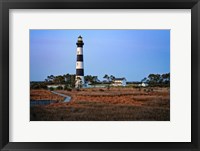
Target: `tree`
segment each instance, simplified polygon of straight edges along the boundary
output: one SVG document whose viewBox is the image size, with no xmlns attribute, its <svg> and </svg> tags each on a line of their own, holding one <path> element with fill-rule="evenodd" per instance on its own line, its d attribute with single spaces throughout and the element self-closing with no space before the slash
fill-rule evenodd
<svg viewBox="0 0 200 151">
<path fill-rule="evenodd" d="M 75 74 L 71 74 L 70 77 L 70 81 L 69 81 L 72 88 L 76 87 L 75 86 L 76 79 L 76 75 Z"/>
<path fill-rule="evenodd" d="M 55 77 L 52 75 L 48 76 L 47 77 L 48 81 L 53 82 Z"/>
<path fill-rule="evenodd" d="M 96 76 L 92 76 L 92 81 L 91 82 L 94 86 L 95 88 L 95 86 L 99 81 L 98 77 Z"/>
<path fill-rule="evenodd" d="M 64 75 L 63 75 L 65 83 L 68 83 L 66 82 L 70 81 L 70 74 L 66 74 Z"/>
<path fill-rule="evenodd" d="M 76 87 L 75 86 L 75 79 L 76 75 L 74 74 L 63 74 L 65 75 L 61 75 L 55 76 L 53 75 L 47 76 L 46 80 L 45 78 L 45 83 L 48 84 L 64 84 L 70 86 L 72 88 Z"/>
<path fill-rule="evenodd" d="M 87 83 L 88 82 L 92 83 L 93 81 L 93 76 L 89 75 L 86 75 L 85 77 L 84 75 L 84 79 Z"/>
<path fill-rule="evenodd" d="M 148 78 L 149 80 L 149 84 L 154 85 L 152 86 L 159 84 L 160 80 L 160 77 L 162 77 L 158 74 L 149 74 Z"/>
<path fill-rule="evenodd" d="M 110 78 L 106 73 L 103 78 L 106 79 L 109 83 L 110 79 Z"/>
<path fill-rule="evenodd" d="M 142 79 L 141 82 L 147 82 L 147 78 L 146 77 Z"/>
<path fill-rule="evenodd" d="M 72 91 L 72 89 L 69 85 L 65 85 L 64 90 L 71 91 Z"/>
<path fill-rule="evenodd" d="M 164 83 L 167 85 L 171 84 L 170 83 L 170 73 L 168 73 L 160 75 L 162 76 L 163 82 Z"/>
<path fill-rule="evenodd" d="M 113 81 L 115 77 L 111 75 L 112 76 L 108 76 L 106 73 L 105 76 L 102 78 L 107 79 L 108 82 L 107 87 L 108 91 L 110 88 L 110 86 L 111 82 L 110 84 L 111 78 Z"/>
<path fill-rule="evenodd" d="M 44 82 L 31 82 L 30 85 L 30 89 L 47 89 L 47 84 Z"/>
<path fill-rule="evenodd" d="M 144 82 L 144 81 L 148 83 L 150 87 L 151 86 L 169 86 L 170 82 L 170 73 L 166 73 L 164 74 L 160 75 L 162 74 L 150 74 L 149 73 L 148 78 L 146 78 L 142 79 L 141 83 L 142 82 Z"/>
<path fill-rule="evenodd" d="M 95 86 L 95 83 L 96 85 L 99 81 L 98 77 L 96 76 L 86 75 L 84 78 L 84 80 L 87 82 L 91 82 L 89 83 Z"/>
<path fill-rule="evenodd" d="M 110 74 L 110 79 L 112 82 L 115 78 L 115 76 L 111 75 Z"/>
</svg>

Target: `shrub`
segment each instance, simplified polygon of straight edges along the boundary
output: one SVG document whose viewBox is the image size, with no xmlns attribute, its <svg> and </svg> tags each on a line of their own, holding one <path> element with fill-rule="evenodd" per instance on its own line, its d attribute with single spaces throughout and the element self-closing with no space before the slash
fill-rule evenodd
<svg viewBox="0 0 200 151">
<path fill-rule="evenodd" d="M 69 86 L 65 85 L 64 90 L 71 91 L 72 91 L 72 88 Z"/>
<path fill-rule="evenodd" d="M 68 91 L 72 91 L 72 88 L 67 87 L 69 88 L 65 89 Z"/>
<path fill-rule="evenodd" d="M 49 88 L 50 91 L 54 91 L 54 88 L 52 87 Z"/>
<path fill-rule="evenodd" d="M 62 86 L 58 86 L 57 89 L 58 90 L 63 90 L 63 87 Z"/>
</svg>

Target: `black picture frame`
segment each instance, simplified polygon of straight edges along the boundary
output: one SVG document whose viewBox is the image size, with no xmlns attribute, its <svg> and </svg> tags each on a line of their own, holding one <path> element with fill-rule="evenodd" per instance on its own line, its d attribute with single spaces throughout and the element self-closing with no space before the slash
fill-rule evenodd
<svg viewBox="0 0 200 151">
<path fill-rule="evenodd" d="M 190 151 L 188 150 L 196 151 L 200 151 L 200 111 L 199 113 L 200 107 L 198 91 L 200 87 L 200 82 L 199 78 L 200 72 L 200 52 L 199 54 L 200 46 L 200 4 L 199 0 L 95 0 L 97 1 L 91 0 L 0 0 L 0 69 L 0 148 L 5 151 L 10 150 L 14 151 L 19 150 L 66 150 L 131 150 L 150 151 L 148 150 L 183 151 L 181 150 Z M 192 58 L 191 87 L 192 100 L 191 127 L 192 128 L 191 135 L 192 137 L 191 142 L 167 142 L 163 143 L 155 142 L 119 142 L 108 142 L 110 143 L 102 142 L 96 142 L 90 143 L 76 142 L 72 143 L 66 142 L 59 142 L 49 143 L 45 142 L 41 143 L 37 142 L 32 143 L 28 142 L 9 142 L 9 9 L 191 9 L 191 42 Z"/>
</svg>

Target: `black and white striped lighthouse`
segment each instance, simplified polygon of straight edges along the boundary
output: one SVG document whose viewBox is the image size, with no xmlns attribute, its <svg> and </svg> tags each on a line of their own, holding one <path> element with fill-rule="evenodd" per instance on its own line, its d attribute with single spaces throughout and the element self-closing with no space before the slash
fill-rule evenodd
<svg viewBox="0 0 200 151">
<path fill-rule="evenodd" d="M 84 44 L 81 36 L 79 36 L 78 39 L 77 44 L 76 42 L 77 48 L 77 54 L 76 69 L 76 82 L 75 84 L 76 88 L 81 87 L 85 86 L 84 85 L 84 71 L 83 56 L 83 46 Z"/>
</svg>

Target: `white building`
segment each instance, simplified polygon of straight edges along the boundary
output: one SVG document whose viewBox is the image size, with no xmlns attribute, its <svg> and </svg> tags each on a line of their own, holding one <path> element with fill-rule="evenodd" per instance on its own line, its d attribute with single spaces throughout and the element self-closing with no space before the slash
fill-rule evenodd
<svg viewBox="0 0 200 151">
<path fill-rule="evenodd" d="M 144 87 L 148 86 L 148 84 L 143 82 L 142 83 L 137 85 L 140 87 Z"/>
<path fill-rule="evenodd" d="M 47 88 L 50 89 L 50 88 L 57 89 L 58 87 L 62 87 L 64 90 L 65 85 L 63 84 L 55 84 L 53 85 L 47 85 Z"/>
<path fill-rule="evenodd" d="M 112 85 L 115 86 L 126 86 L 126 79 L 124 78 L 115 78 L 113 81 Z"/>
</svg>

